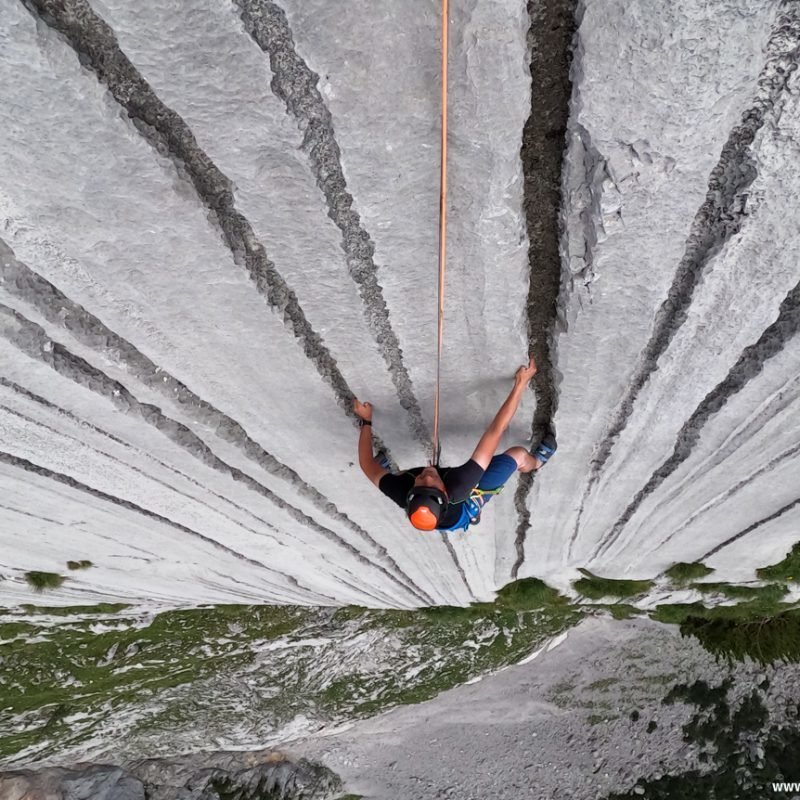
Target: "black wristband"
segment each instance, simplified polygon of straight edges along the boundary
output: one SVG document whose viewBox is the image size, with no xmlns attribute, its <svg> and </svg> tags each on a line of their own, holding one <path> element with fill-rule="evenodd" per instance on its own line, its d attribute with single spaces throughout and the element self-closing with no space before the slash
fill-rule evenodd
<svg viewBox="0 0 800 800">
<path fill-rule="evenodd" d="M 368 426 L 372 427 L 372 422 L 371 420 L 367 420 L 361 419 L 360 422 L 360 427 Z"/>
</svg>

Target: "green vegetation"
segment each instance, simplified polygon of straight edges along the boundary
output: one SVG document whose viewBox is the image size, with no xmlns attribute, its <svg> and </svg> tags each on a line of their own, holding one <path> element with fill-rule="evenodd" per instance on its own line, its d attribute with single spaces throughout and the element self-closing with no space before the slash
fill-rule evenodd
<svg viewBox="0 0 800 800">
<path fill-rule="evenodd" d="M 726 618 L 710 619 L 690 616 L 681 625 L 681 634 L 694 636 L 708 650 L 718 656 L 733 660 L 743 660 L 747 657 L 760 663 L 767 664 L 783 661 L 800 662 L 800 611 L 794 610 L 749 621 Z"/>
<path fill-rule="evenodd" d="M 800 542 L 793 546 L 791 550 L 784 559 L 776 564 L 756 570 L 757 577 L 764 580 L 791 581 L 796 582 L 800 581 Z"/>
<path fill-rule="evenodd" d="M 692 583 L 690 587 L 705 593 L 712 593 L 721 595 L 727 598 L 747 600 L 758 604 L 760 608 L 765 607 L 772 609 L 777 602 L 788 593 L 787 586 L 778 584 L 769 584 L 762 586 L 737 585 L 728 583 Z"/>
<path fill-rule="evenodd" d="M 48 589 L 56 589 L 60 587 L 66 579 L 62 576 L 55 573 L 44 572 L 40 571 L 28 571 L 24 576 L 27 583 L 37 592 L 42 592 Z"/>
<path fill-rule="evenodd" d="M 608 794 L 604 800 L 634 800 L 643 797 L 653 800 L 711 800 L 718 797 L 727 800 L 744 800 L 772 796 L 771 786 L 773 782 L 794 782 L 800 780 L 800 767 L 796 755 L 800 742 L 800 730 L 782 720 L 772 722 L 761 691 L 754 689 L 749 696 L 738 699 L 731 697 L 732 682 L 727 680 L 716 686 L 710 686 L 704 681 L 675 686 L 664 699 L 665 705 L 679 701 L 695 707 L 696 711 L 683 727 L 683 740 L 699 749 L 699 759 L 704 767 L 675 774 L 663 774 L 656 778 L 640 779 L 630 792 Z M 786 710 L 789 719 L 796 719 L 796 705 L 789 698 Z"/>
<path fill-rule="evenodd" d="M 520 661 L 550 638 L 577 624 L 586 613 L 606 610 L 618 620 L 644 613 L 631 604 L 608 600 L 646 594 L 653 582 L 602 578 L 585 571 L 574 586 L 588 602 L 571 602 L 539 579 L 527 578 L 501 588 L 494 602 L 461 607 L 436 607 L 406 611 L 349 607 L 337 609 L 255 606 L 228 606 L 164 612 L 151 617 L 122 603 L 68 608 L 29 605 L 0 615 L 0 640 L 3 644 L 0 679 L 0 760 L 26 749 L 43 759 L 96 733 L 110 712 L 136 710 L 130 735 L 146 735 L 151 730 L 205 730 L 224 739 L 231 724 L 267 734 L 301 714 L 322 723 L 364 717 L 400 704 L 418 703 L 478 676 Z M 788 589 L 781 583 L 753 586 L 692 583 L 707 595 L 708 606 L 701 603 L 660 605 L 649 616 L 676 625 L 721 658 L 752 658 L 764 662 L 800 658 L 800 612 L 782 601 Z M 673 580 L 692 581 L 702 564 L 671 567 Z M 554 693 L 553 703 L 581 703 L 566 683 Z M 590 709 L 601 722 L 620 710 L 595 703 Z M 66 578 L 48 573 L 28 573 L 46 576 L 46 587 L 61 585 Z M 589 688 L 613 692 L 610 679 Z M 729 606 L 711 605 L 720 597 L 738 602 Z"/>
<path fill-rule="evenodd" d="M 676 562 L 673 566 L 666 570 L 664 574 L 677 585 L 683 585 L 691 581 L 695 581 L 712 573 L 714 570 L 708 567 L 701 562 Z"/>
<path fill-rule="evenodd" d="M 653 587 L 653 581 L 647 580 L 620 580 L 605 578 L 594 575 L 587 570 L 581 569 L 580 571 L 585 577 L 578 580 L 573 583 L 575 590 L 588 599 L 600 600 L 609 597 L 628 597 L 647 593 Z"/>
<path fill-rule="evenodd" d="M 69 570 L 78 570 L 87 569 L 93 566 L 93 563 L 88 560 L 73 561 L 71 560 L 66 563 Z"/>
<path fill-rule="evenodd" d="M 520 610 L 528 610 L 540 608 L 567 608 L 570 604 L 569 600 L 539 579 L 533 578 L 526 578 L 508 584 L 497 592 L 496 604 L 504 608 Z"/>
<path fill-rule="evenodd" d="M 85 606 L 73 606 L 69 607 L 51 606 L 39 606 L 31 604 L 24 604 L 19 608 L 27 614 L 33 614 L 55 616 L 81 616 L 93 614 L 113 614 L 131 607 L 127 604 L 119 603 L 100 603 L 95 605 Z"/>
<path fill-rule="evenodd" d="M 241 646 L 246 639 L 273 639 L 290 632 L 313 617 L 312 609 L 222 606 L 206 609 L 172 611 L 157 615 L 144 627 L 134 618 L 111 616 L 104 631 L 98 632 L 96 611 L 87 620 L 67 621 L 41 626 L 30 619 L 0 623 L 0 637 L 4 640 L 0 674 L 0 694 L 3 698 L 0 728 L 0 759 L 41 741 L 61 739 L 66 744 L 74 732 L 64 718 L 75 713 L 86 713 L 100 720 L 105 714 L 102 709 L 130 706 L 170 688 L 199 681 L 221 671 L 253 662 L 253 652 Z"/>
<path fill-rule="evenodd" d="M 356 719 L 399 704 L 419 702 L 479 675 L 514 663 L 581 619 L 583 612 L 541 581 L 526 579 L 503 589 L 495 603 L 483 603 L 464 608 L 440 607 L 409 611 L 252 606 L 231 606 L 169 611 L 148 619 L 122 605 L 63 609 L 31 607 L 32 615 L 0 617 L 3 656 L 0 672 L 0 760 L 31 746 L 42 758 L 88 736 L 116 709 L 151 708 L 134 723 L 137 731 L 195 729 L 200 724 L 224 734 L 232 724 L 269 732 L 302 713 L 321 720 Z M 205 693 L 214 699 L 212 707 L 201 699 Z M 82 722 L 76 726 L 69 721 L 77 714 Z"/>
<path fill-rule="evenodd" d="M 694 603 L 659 604 L 650 614 L 650 617 L 655 620 L 667 624 L 682 624 L 690 615 L 697 614 L 702 614 L 711 611 L 698 601 Z"/>
<path fill-rule="evenodd" d="M 699 602 L 684 604 L 670 604 L 658 605 L 651 615 L 653 619 L 667 623 L 680 624 L 690 617 L 699 617 L 707 619 L 726 619 L 744 622 L 761 621 L 766 618 L 787 611 L 795 606 L 781 602 L 788 590 L 786 586 L 778 584 L 770 584 L 758 587 L 742 586 L 720 583 L 713 584 L 693 584 L 694 588 L 712 594 L 731 599 L 738 599 L 744 601 L 734 604 L 708 607 Z"/>
<path fill-rule="evenodd" d="M 412 682 L 398 669 L 382 674 L 379 687 L 374 680 L 355 680 L 349 675 L 330 682 L 321 694 L 321 703 L 327 708 L 339 709 L 352 704 L 355 697 L 361 712 L 371 714 L 389 706 L 422 702 L 451 687 L 462 683 L 474 676 L 516 663 L 546 639 L 576 625 L 584 612 L 541 580 L 529 578 L 513 582 L 500 590 L 494 603 L 476 603 L 466 607 L 433 607 L 410 611 L 367 611 L 363 609 L 339 609 L 335 615 L 339 620 L 358 621 L 361 631 L 380 630 L 385 636 L 394 631 L 411 641 L 418 655 L 419 663 Z M 442 654 L 447 654 L 446 663 L 442 662 Z"/>
<path fill-rule="evenodd" d="M 660 605 L 651 614 L 652 618 L 662 622 L 680 625 L 682 635 L 695 637 L 705 648 L 717 656 L 733 660 L 751 659 L 763 663 L 771 663 L 784 660 L 800 661 L 800 613 L 794 605 L 780 602 L 788 591 L 786 585 L 770 584 L 761 587 L 739 586 L 722 583 L 693 585 L 698 589 L 728 598 L 743 600 L 737 604 L 708 607 L 701 603 Z"/>
<path fill-rule="evenodd" d="M 640 610 L 634 606 L 622 603 L 609 604 L 607 607 L 613 618 L 617 620 L 621 620 L 630 619 L 643 613 Z"/>
</svg>

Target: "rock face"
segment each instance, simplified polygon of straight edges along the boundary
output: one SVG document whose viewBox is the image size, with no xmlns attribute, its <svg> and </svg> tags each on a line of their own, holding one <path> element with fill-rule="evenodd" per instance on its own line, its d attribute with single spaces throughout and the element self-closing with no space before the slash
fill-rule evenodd
<svg viewBox="0 0 800 800">
<path fill-rule="evenodd" d="M 467 0 L 452 7 L 450 216 L 442 403 L 443 464 L 463 462 L 506 394 L 512 372 L 531 348 L 544 368 L 508 433 L 508 445 L 528 441 L 537 425 L 554 420 L 561 442 L 558 457 L 532 482 L 514 480 L 469 534 L 418 535 L 359 472 L 350 403 L 355 395 L 376 405 L 375 431 L 391 462 L 408 468 L 428 458 L 435 374 L 438 181 L 439 7 L 427 0 L 399 4 L 180 0 L 133 5 L 115 0 L 4 0 L 0 33 L 0 161 L 5 176 L 0 194 L 0 533 L 3 606 L 31 600 L 25 571 L 64 572 L 67 559 L 93 562 L 47 596 L 51 604 L 255 602 L 409 607 L 485 600 L 513 575 L 538 575 L 564 586 L 583 565 L 606 575 L 652 576 L 674 561 L 707 557 L 723 578 L 750 579 L 754 567 L 780 559 L 796 537 L 798 422 L 799 241 L 796 218 L 800 21 L 797 4 L 748 0 L 586 3 Z M 563 125 L 545 104 L 554 84 L 566 85 L 567 53 L 547 51 L 546 27 L 568 43 L 575 27 L 561 217 L 561 265 L 553 254 L 559 209 L 534 193 L 558 185 Z M 539 115 L 547 119 L 537 144 L 519 152 Z M 538 289 L 560 281 L 557 306 Z"/>
<path fill-rule="evenodd" d="M 128 765 L 124 768 L 114 766 L 79 764 L 72 768 L 51 768 L 35 771 L 0 772 L 0 798 L 7 800 L 69 800 L 80 798 L 99 800 L 225 800 L 328 800 L 341 795 L 341 782 L 336 775 L 326 768 L 303 759 L 295 763 L 276 752 L 236 753 L 205 753 L 170 759 L 153 759 Z"/>
</svg>

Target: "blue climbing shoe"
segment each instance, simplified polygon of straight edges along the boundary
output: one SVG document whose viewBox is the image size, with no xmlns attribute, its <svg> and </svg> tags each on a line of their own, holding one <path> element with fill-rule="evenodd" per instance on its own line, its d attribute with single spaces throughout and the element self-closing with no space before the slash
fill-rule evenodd
<svg viewBox="0 0 800 800">
<path fill-rule="evenodd" d="M 557 444 L 555 434 L 551 431 L 547 431 L 535 449 L 530 453 L 539 460 L 543 466 L 553 456 L 557 449 Z"/>
</svg>

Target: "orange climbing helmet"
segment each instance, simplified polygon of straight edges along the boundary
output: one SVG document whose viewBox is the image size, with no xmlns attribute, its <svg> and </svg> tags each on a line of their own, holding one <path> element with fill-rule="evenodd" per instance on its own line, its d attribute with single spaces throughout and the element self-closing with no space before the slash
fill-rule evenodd
<svg viewBox="0 0 800 800">
<path fill-rule="evenodd" d="M 436 528 L 448 503 L 448 496 L 437 488 L 419 486 L 412 488 L 407 497 L 406 504 L 406 513 L 412 525 L 419 530 L 430 531 Z"/>
</svg>

